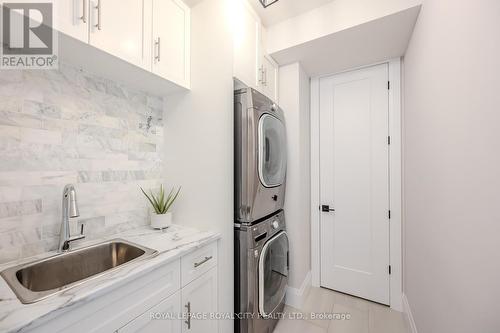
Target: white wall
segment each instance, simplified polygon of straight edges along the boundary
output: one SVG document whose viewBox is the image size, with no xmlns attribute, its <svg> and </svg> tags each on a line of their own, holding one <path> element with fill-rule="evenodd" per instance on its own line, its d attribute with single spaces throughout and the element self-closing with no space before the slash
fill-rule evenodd
<svg viewBox="0 0 500 333">
<path fill-rule="evenodd" d="M 287 129 L 288 149 L 288 162 L 286 195 L 284 208 L 290 245 L 290 276 L 289 285 L 293 288 L 299 289 L 310 270 L 311 265 L 310 253 L 310 176 L 310 128 L 309 93 L 310 89 L 309 78 L 298 63 L 280 67 L 279 80 L 279 86 L 280 106 L 284 109 Z"/>
<path fill-rule="evenodd" d="M 468 332 L 494 333 L 500 331 L 499 301 L 500 295 L 500 92 L 500 2 L 496 0 L 459 1 L 451 0 L 425 0 L 423 7 L 405 58 L 404 160 L 405 224 L 405 289 L 419 333 Z"/>
<path fill-rule="evenodd" d="M 269 27 L 267 33 L 267 52 L 271 54 L 290 47 L 297 45 L 352 27 L 389 15 L 420 4 L 423 0 L 380 0 L 376 1 L 370 0 L 335 0 L 330 3 L 312 10 Z"/>
<path fill-rule="evenodd" d="M 168 182 L 182 185 L 182 191 L 174 210 L 174 222 L 207 230 L 215 230 L 222 234 L 219 277 L 219 312 L 232 313 L 234 292 L 233 283 L 233 123 L 232 36 L 227 19 L 228 0 L 204 0 L 191 9 L 191 74 L 192 91 L 183 96 L 167 99 L 165 115 L 165 125 L 166 173 Z M 233 332 L 232 321 L 225 321 L 221 327 L 221 332 Z"/>
</svg>

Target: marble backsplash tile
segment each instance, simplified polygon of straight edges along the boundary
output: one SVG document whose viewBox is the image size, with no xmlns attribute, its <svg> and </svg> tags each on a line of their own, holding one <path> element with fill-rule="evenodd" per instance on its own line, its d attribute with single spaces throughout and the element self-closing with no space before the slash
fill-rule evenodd
<svg viewBox="0 0 500 333">
<path fill-rule="evenodd" d="M 70 222 L 75 231 L 83 223 L 88 238 L 95 238 L 137 227 L 149 223 L 147 203 L 139 191 L 139 186 L 156 189 L 162 181 L 163 109 L 163 99 L 130 89 L 115 82 L 95 76 L 68 65 L 61 64 L 59 71 L 9 71 L 0 76 L 0 263 L 55 249 L 57 245 L 61 218 L 61 202 L 62 190 L 65 184 L 73 183 L 76 187 L 81 217 Z"/>
</svg>

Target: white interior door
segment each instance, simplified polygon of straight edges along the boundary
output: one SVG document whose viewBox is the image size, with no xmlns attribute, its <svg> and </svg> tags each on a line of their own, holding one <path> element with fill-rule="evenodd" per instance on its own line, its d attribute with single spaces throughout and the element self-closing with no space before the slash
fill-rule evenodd
<svg viewBox="0 0 500 333">
<path fill-rule="evenodd" d="M 367 68 L 320 79 L 320 198 L 322 205 L 329 205 L 330 211 L 324 211 L 327 207 L 322 206 L 321 219 L 321 285 L 325 287 L 385 304 L 389 303 L 389 196 L 388 94 L 388 64 Z"/>
</svg>

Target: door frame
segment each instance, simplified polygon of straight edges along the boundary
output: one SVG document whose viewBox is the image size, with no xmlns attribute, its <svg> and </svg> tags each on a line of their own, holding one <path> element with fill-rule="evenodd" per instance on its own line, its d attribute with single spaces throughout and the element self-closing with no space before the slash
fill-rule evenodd
<svg viewBox="0 0 500 333">
<path fill-rule="evenodd" d="M 391 213 L 389 237 L 390 237 L 389 252 L 391 269 L 390 282 L 390 308 L 402 312 L 402 201 L 402 132 L 401 111 L 402 107 L 401 100 L 401 58 L 396 58 L 388 61 L 380 62 L 343 71 L 311 78 L 311 113 L 310 117 L 311 125 L 311 216 L 311 264 L 312 286 L 320 287 L 321 258 L 320 229 L 320 185 L 320 122 L 319 83 L 321 78 L 357 70 L 383 64 L 388 64 L 390 86 L 389 93 L 389 134 L 390 138 L 389 153 L 389 179 L 390 185 L 389 189 L 390 197 L 389 201 Z"/>
</svg>

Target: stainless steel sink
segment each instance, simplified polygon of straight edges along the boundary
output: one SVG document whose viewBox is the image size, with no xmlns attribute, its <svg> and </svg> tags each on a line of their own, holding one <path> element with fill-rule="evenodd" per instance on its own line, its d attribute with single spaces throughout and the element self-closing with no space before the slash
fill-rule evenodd
<svg viewBox="0 0 500 333">
<path fill-rule="evenodd" d="M 124 265 L 156 255 L 157 251 L 119 239 L 110 241 L 87 247 L 60 254 L 41 260 L 9 268 L 0 273 L 23 304 L 33 303 L 80 284 L 88 280 L 107 273 Z"/>
</svg>

